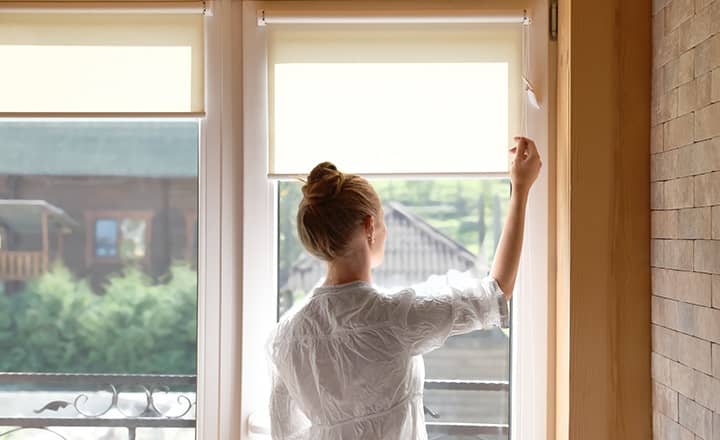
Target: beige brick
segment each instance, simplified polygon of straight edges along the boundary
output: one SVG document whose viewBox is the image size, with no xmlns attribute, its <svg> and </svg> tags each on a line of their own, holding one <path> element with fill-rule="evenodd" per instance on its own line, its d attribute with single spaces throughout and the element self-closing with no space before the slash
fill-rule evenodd
<svg viewBox="0 0 720 440">
<path fill-rule="evenodd" d="M 665 34 L 665 28 L 664 24 L 665 20 L 665 15 L 663 10 L 661 14 L 653 14 L 652 21 L 652 38 L 653 48 L 659 42 L 660 42 Z"/>
<path fill-rule="evenodd" d="M 660 95 L 657 99 L 656 104 L 653 109 L 656 123 L 660 123 L 668 121 L 678 116 L 678 90 L 674 88 L 671 92 Z M 707 95 L 708 93 L 707 101 L 710 102 L 710 76 L 708 73 L 707 88 Z M 700 100 L 696 97 L 699 100 L 696 103 L 696 108 Z M 697 88 L 701 86 L 698 82 Z M 700 93 L 700 88 L 699 90 L 695 93 Z"/>
<path fill-rule="evenodd" d="M 679 431 L 678 436 L 679 434 L 679 440 L 703 440 L 698 437 L 691 431 L 681 426 L 679 426 Z"/>
<path fill-rule="evenodd" d="M 673 300 L 656 296 L 652 296 L 652 323 L 673 329 L 677 329 L 678 325 L 678 302 Z"/>
<path fill-rule="evenodd" d="M 674 421 L 678 421 L 678 393 L 667 387 L 654 381 L 653 386 L 653 409 L 660 412 Z"/>
<path fill-rule="evenodd" d="M 712 351 L 713 376 L 720 379 L 720 345 L 716 344 L 712 344 Z M 655 355 L 661 358 L 656 361 L 656 373 L 660 379 L 655 380 L 665 379 L 666 370 L 663 369 L 667 367 L 667 371 L 669 376 L 670 362 L 668 359 L 663 357 L 659 355 Z M 663 364 L 663 359 L 667 360 L 667 364 Z"/>
<path fill-rule="evenodd" d="M 718 34 L 705 40 L 695 48 L 695 76 L 697 77 L 710 71 L 720 65 L 720 34 Z M 671 50 L 672 48 L 667 49 Z"/>
<path fill-rule="evenodd" d="M 653 67 L 656 68 L 663 66 L 669 61 L 678 57 L 679 53 L 679 32 L 677 30 L 670 32 L 666 32 L 662 39 L 653 46 Z M 697 59 L 696 64 L 697 66 Z"/>
<path fill-rule="evenodd" d="M 654 15 L 661 13 L 660 15 L 662 15 L 664 20 L 664 9 L 666 5 L 668 2 L 668 0 L 653 0 L 652 9 L 653 16 Z"/>
<path fill-rule="evenodd" d="M 715 0 L 710 7 L 711 9 L 711 33 L 714 34 L 720 33 L 720 2 Z"/>
<path fill-rule="evenodd" d="M 720 239 L 720 206 L 713 206 L 711 213 L 711 221 L 712 227 L 711 225 L 712 230 L 711 237 L 716 240 Z"/>
<path fill-rule="evenodd" d="M 651 226 L 652 238 L 665 238 L 669 239 L 678 237 L 678 211 L 651 211 Z"/>
<path fill-rule="evenodd" d="M 720 275 L 713 275 L 712 280 L 712 307 L 717 308 L 715 309 L 720 309 Z"/>
<path fill-rule="evenodd" d="M 651 91 L 653 100 L 660 96 L 664 93 L 664 66 L 662 66 L 657 68 L 653 69 L 652 74 L 652 89 Z"/>
<path fill-rule="evenodd" d="M 695 112 L 694 123 L 694 136 L 695 140 L 702 140 L 711 138 L 716 136 L 720 136 L 720 102 L 705 107 Z M 672 134 L 678 138 L 673 138 L 672 142 L 685 140 L 682 136 L 687 134 L 684 127 L 677 125 L 679 126 L 673 128 Z M 666 129 L 665 138 L 669 134 Z M 668 144 L 667 138 L 663 143 Z"/>
<path fill-rule="evenodd" d="M 664 385 L 668 386 L 671 384 L 670 377 L 670 363 L 671 361 L 667 358 L 659 354 L 653 352 L 651 355 L 651 371 L 652 379 Z"/>
<path fill-rule="evenodd" d="M 654 440 L 680 440 L 680 435 L 679 431 L 681 428 L 679 424 L 658 411 L 653 411 L 653 436 Z"/>
<path fill-rule="evenodd" d="M 680 77 L 679 58 L 673 58 L 667 62 L 663 68 L 664 71 L 663 76 L 664 84 L 663 82 L 662 92 L 666 93 L 676 88 L 680 85 Z"/>
<path fill-rule="evenodd" d="M 664 259 L 665 267 L 677 270 L 693 270 L 693 240 L 667 240 L 664 244 Z"/>
<path fill-rule="evenodd" d="M 677 58 L 672 59 L 664 66 L 663 81 L 663 92 L 668 92 L 681 85 L 691 82 L 694 78 L 694 71 L 695 65 L 694 54 L 694 50 L 690 50 L 683 53 Z"/>
<path fill-rule="evenodd" d="M 716 411 L 718 406 L 720 406 L 720 380 L 716 379 L 711 376 L 698 371 L 694 372 L 695 401 L 706 408 Z M 660 394 L 663 390 L 658 390 L 659 395 L 658 398 L 667 397 Z"/>
<path fill-rule="evenodd" d="M 697 322 L 694 335 L 702 339 L 716 343 L 720 343 L 720 310 L 707 307 L 693 306 Z M 718 396 L 720 399 L 720 394 Z"/>
<path fill-rule="evenodd" d="M 696 240 L 694 243 L 693 262 L 694 270 L 697 272 L 720 274 L 720 241 L 716 240 Z M 666 251 L 665 258 L 668 259 L 667 246 Z"/>
<path fill-rule="evenodd" d="M 666 6 L 666 21 L 665 26 L 667 31 L 671 31 L 679 26 L 684 22 L 692 18 L 694 14 L 694 0 L 673 0 Z"/>
<path fill-rule="evenodd" d="M 694 80 L 687 83 L 680 85 L 678 89 L 678 115 L 680 116 L 685 115 L 697 109 L 697 81 Z"/>
<path fill-rule="evenodd" d="M 652 182 L 650 187 L 651 195 L 651 209 L 663 209 L 664 207 L 663 190 L 664 192 L 664 182 Z"/>
<path fill-rule="evenodd" d="M 708 439 L 712 433 L 712 412 L 709 410 L 681 395 L 679 397 L 679 421 L 680 425 L 690 430 L 703 439 Z"/>
<path fill-rule="evenodd" d="M 670 282 L 674 289 L 675 294 L 674 298 L 689 303 L 706 306 L 710 306 L 711 302 L 711 290 L 712 276 L 708 274 L 690 272 L 674 271 L 668 270 L 669 274 Z"/>
<path fill-rule="evenodd" d="M 683 239 L 706 239 L 711 237 L 711 231 L 712 217 L 710 208 L 697 208 L 683 209 L 679 211 L 678 222 L 678 238 Z"/>
<path fill-rule="evenodd" d="M 714 414 L 713 417 L 713 436 L 712 440 L 720 440 L 720 414 Z"/>
<path fill-rule="evenodd" d="M 664 199 L 666 208 L 673 209 L 690 208 L 694 206 L 694 195 L 693 188 L 694 182 L 693 177 L 685 177 L 666 181 L 664 187 Z"/>
<path fill-rule="evenodd" d="M 651 181 L 655 181 L 666 180 L 678 177 L 678 173 L 680 164 L 680 150 L 677 149 L 651 155 Z"/>
<path fill-rule="evenodd" d="M 696 176 L 694 178 L 694 196 L 695 206 L 703 206 L 716 205 L 720 204 L 720 172 L 714 172 Z"/>
<path fill-rule="evenodd" d="M 694 398 L 695 389 L 694 386 L 694 373 L 693 369 L 672 361 L 669 362 L 670 369 L 671 383 L 670 389 L 671 388 L 677 391 L 681 394 L 689 398 Z"/>
<path fill-rule="evenodd" d="M 662 268 L 666 267 L 664 261 L 664 246 L 665 240 L 651 240 L 651 267 L 657 267 Z"/>
<path fill-rule="evenodd" d="M 683 333 L 694 335 L 697 333 L 697 315 L 696 310 L 699 306 L 683 302 L 677 302 L 677 313 L 678 319 L 677 321 L 678 325 L 675 329 Z"/>
<path fill-rule="evenodd" d="M 692 112 L 667 122 L 664 126 L 665 127 L 663 137 L 664 149 L 667 150 L 687 145 L 692 144 L 694 139 L 695 120 L 695 116 Z"/>
<path fill-rule="evenodd" d="M 678 360 L 678 333 L 674 331 L 657 325 L 652 325 L 652 345 L 653 351 L 666 357 L 672 360 Z"/>
<path fill-rule="evenodd" d="M 712 76 L 709 72 L 704 74 L 697 77 L 695 81 L 696 83 L 696 99 L 695 110 L 701 109 L 711 104 L 711 98 Z"/>
<path fill-rule="evenodd" d="M 711 342 L 681 333 L 675 333 L 674 337 L 675 341 L 672 340 L 673 335 L 657 335 L 661 339 L 661 343 L 668 344 L 676 343 L 678 361 L 686 366 L 711 374 L 712 370 L 711 351 Z M 672 344 L 663 348 L 672 350 Z"/>
<path fill-rule="evenodd" d="M 680 34 L 679 37 L 679 49 L 681 52 L 689 49 L 697 45 L 707 39 L 711 34 L 711 12 L 710 8 L 704 8 L 697 13 L 692 19 L 685 22 L 679 27 Z"/>
<path fill-rule="evenodd" d="M 651 153 L 657 153 L 662 151 L 664 146 L 663 144 L 663 140 L 664 124 L 659 124 L 651 129 Z"/>
<path fill-rule="evenodd" d="M 681 301 L 710 307 L 711 302 L 711 291 L 712 275 L 703 273 L 688 272 L 665 269 L 653 268 L 651 270 L 652 282 L 652 293 L 656 295 Z"/>
<path fill-rule="evenodd" d="M 651 290 L 652 294 L 665 297 L 671 297 L 668 293 L 670 289 L 670 279 L 668 273 L 667 275 L 668 270 L 660 268 L 651 268 Z"/>
<path fill-rule="evenodd" d="M 711 4 L 715 0 L 696 0 L 695 3 L 695 8 L 696 14 L 700 13 L 704 8 Z"/>
<path fill-rule="evenodd" d="M 661 116 L 660 112 L 661 110 L 660 103 L 660 99 L 659 97 L 663 94 L 658 94 L 652 93 L 651 100 L 651 112 L 650 110 L 651 127 L 656 127 L 662 124 Z"/>
<path fill-rule="evenodd" d="M 678 154 L 676 166 L 677 170 L 677 176 L 682 177 L 707 173 L 720 169 L 720 137 L 689 145 L 678 150 Z"/>
<path fill-rule="evenodd" d="M 720 101 L 720 67 L 713 70 L 711 77 L 711 101 L 716 102 Z M 697 92 L 695 96 L 697 100 Z"/>
</svg>

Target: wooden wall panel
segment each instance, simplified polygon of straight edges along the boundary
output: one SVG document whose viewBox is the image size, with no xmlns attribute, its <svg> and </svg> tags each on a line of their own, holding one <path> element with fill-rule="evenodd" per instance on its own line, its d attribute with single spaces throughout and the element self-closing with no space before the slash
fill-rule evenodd
<svg viewBox="0 0 720 440">
<path fill-rule="evenodd" d="M 558 145 L 557 216 L 558 220 L 557 387 L 557 439 L 590 440 L 651 439 L 649 235 L 649 134 L 651 35 L 651 4 L 650 0 L 590 2 L 575 0 L 565 0 L 560 3 L 561 10 L 558 73 Z"/>
</svg>

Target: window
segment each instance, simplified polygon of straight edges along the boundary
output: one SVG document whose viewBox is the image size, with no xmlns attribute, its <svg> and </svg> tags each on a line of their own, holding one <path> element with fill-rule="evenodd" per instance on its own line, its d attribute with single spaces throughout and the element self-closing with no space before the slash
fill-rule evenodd
<svg viewBox="0 0 720 440">
<path fill-rule="evenodd" d="M 151 240 L 150 231 L 151 221 L 154 215 L 150 212 L 116 212 L 99 211 L 86 213 L 86 221 L 88 225 L 88 235 L 86 239 L 87 245 L 90 249 L 88 262 L 111 262 L 141 260 L 148 256 L 148 244 Z M 90 237 L 90 233 L 95 234 Z"/>
<path fill-rule="evenodd" d="M 246 224 L 245 252 L 257 255 L 260 248 L 277 246 L 274 284 L 262 280 L 268 274 L 265 262 L 246 261 L 247 289 L 265 291 L 272 287 L 279 293 L 270 310 L 266 302 L 258 298 L 246 302 L 254 330 L 269 329 L 276 318 L 305 295 L 321 276 L 323 267 L 302 251 L 295 235 L 294 216 L 299 198 L 299 185 L 293 178 L 304 176 L 318 161 L 331 160 L 344 171 L 359 173 L 372 179 L 384 202 L 389 230 L 386 262 L 374 272 L 374 279 L 389 288 L 424 280 L 427 275 L 452 269 L 471 270 L 476 277 L 486 274 L 509 196 L 507 150 L 513 135 L 521 132 L 521 25 L 395 22 L 391 19 L 380 23 L 351 22 L 340 25 L 340 19 L 303 11 L 293 23 L 267 21 L 267 27 L 245 31 L 246 63 L 264 64 L 266 69 L 252 69 L 246 77 L 246 106 L 267 103 L 267 119 L 249 116 L 245 160 L 255 165 L 245 168 L 246 199 L 245 209 L 259 214 Z M 431 413 L 426 419 L 431 437 L 446 439 L 484 437 L 494 440 L 509 439 L 510 409 L 510 329 L 496 329 L 453 338 L 446 346 L 426 356 L 427 376 L 425 403 Z M 260 396 L 268 388 L 258 379 L 246 384 L 247 393 Z M 261 377 L 262 367 L 246 364 L 252 378 Z M 246 338 L 246 354 L 261 346 Z M 260 234 L 274 233 L 274 240 L 263 239 Z M 267 162 L 267 174 L 257 164 Z M 265 18 L 277 12 L 265 10 Z"/>
<path fill-rule="evenodd" d="M 198 287 L 204 284 L 197 267 L 197 247 L 188 246 L 186 238 L 198 224 L 185 225 L 185 212 L 199 212 L 199 159 L 201 152 L 205 62 L 203 2 L 160 3 L 104 4 L 97 3 L 0 5 L 0 56 L 5 62 L 0 73 L 0 156 L 7 158 L 0 166 L 0 227 L 4 232 L 0 255 L 0 351 L 6 354 L 0 360 L 0 436 L 21 440 L 41 435 L 68 438 L 102 438 L 187 439 L 195 437 L 197 399 L 198 319 Z"/>
</svg>

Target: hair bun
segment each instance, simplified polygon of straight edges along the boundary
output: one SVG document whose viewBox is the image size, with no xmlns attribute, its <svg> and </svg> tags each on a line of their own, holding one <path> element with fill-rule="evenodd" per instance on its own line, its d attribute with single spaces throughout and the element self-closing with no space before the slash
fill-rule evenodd
<svg viewBox="0 0 720 440">
<path fill-rule="evenodd" d="M 313 168 L 309 175 L 305 184 L 302 189 L 303 194 L 306 200 L 312 202 L 319 202 L 331 199 L 341 191 L 345 178 L 342 172 L 338 171 L 337 167 L 333 164 L 329 162 L 322 162 Z"/>
</svg>

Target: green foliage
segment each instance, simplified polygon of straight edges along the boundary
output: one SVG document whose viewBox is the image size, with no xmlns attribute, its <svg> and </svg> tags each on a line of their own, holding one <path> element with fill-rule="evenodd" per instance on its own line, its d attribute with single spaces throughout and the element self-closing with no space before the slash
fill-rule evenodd
<svg viewBox="0 0 720 440">
<path fill-rule="evenodd" d="M 64 267 L 56 266 L 49 272 L 28 284 L 25 291 L 10 295 L 0 295 L 0 371 L 102 373 L 135 373 L 192 374 L 196 368 L 196 303 L 197 273 L 186 265 L 174 265 L 162 283 L 155 283 L 138 269 L 129 267 L 123 274 L 109 278 L 103 295 L 94 295 L 85 280 L 77 279 Z"/>
</svg>

